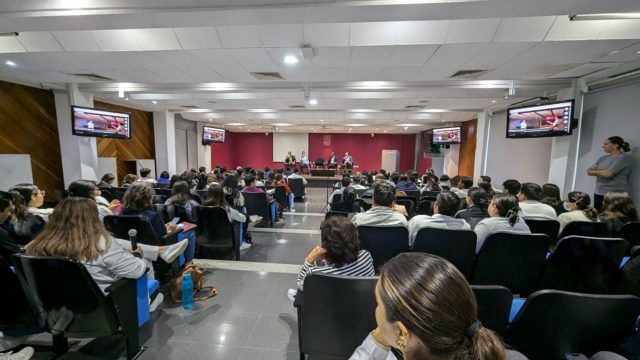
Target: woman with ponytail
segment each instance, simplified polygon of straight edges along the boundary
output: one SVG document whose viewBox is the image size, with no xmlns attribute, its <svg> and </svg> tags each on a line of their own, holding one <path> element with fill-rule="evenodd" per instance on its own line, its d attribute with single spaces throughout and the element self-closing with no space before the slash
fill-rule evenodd
<svg viewBox="0 0 640 360">
<path fill-rule="evenodd" d="M 479 187 L 473 187 L 468 190 L 467 195 L 465 200 L 467 204 L 467 209 L 458 211 L 455 215 L 456 218 L 464 219 L 471 227 L 471 229 L 474 229 L 477 223 L 483 219 L 489 217 L 488 211 L 489 197 L 487 192 L 483 189 Z"/>
<path fill-rule="evenodd" d="M 591 206 L 590 196 L 586 193 L 579 191 L 573 191 L 568 194 L 566 204 L 569 211 L 561 214 L 557 217 L 560 224 L 560 234 L 563 229 L 569 222 L 578 221 L 598 221 L 598 211 Z"/>
<path fill-rule="evenodd" d="M 488 211 L 490 217 L 482 220 L 475 226 L 474 231 L 477 236 L 476 254 L 478 253 L 484 242 L 489 235 L 498 232 L 505 232 L 527 234 L 532 233 L 526 223 L 520 218 L 518 214 L 520 210 L 517 199 L 513 195 L 506 193 L 500 194 L 496 194 L 489 204 Z"/>
<path fill-rule="evenodd" d="M 599 158 L 594 165 L 589 168 L 587 172 L 589 176 L 596 176 L 596 186 L 594 194 L 594 206 L 597 210 L 601 210 L 605 194 L 611 191 L 619 191 L 630 192 L 630 178 L 632 163 L 632 159 L 631 155 L 625 154 L 631 150 L 629 143 L 624 141 L 624 139 L 618 136 L 613 136 L 604 140 L 602 147 L 603 151 L 608 154 Z"/>
<path fill-rule="evenodd" d="M 466 360 L 507 360 L 507 352 L 498 336 L 482 325 L 477 316 L 477 308 L 475 296 L 465 278 L 451 263 L 437 256 L 420 253 L 404 253 L 395 257 L 383 265 L 375 291 L 377 306 L 375 314 L 377 326 L 354 353 L 349 360 L 396 360 L 394 353 L 400 352 L 405 360 L 447 359 Z"/>
</svg>

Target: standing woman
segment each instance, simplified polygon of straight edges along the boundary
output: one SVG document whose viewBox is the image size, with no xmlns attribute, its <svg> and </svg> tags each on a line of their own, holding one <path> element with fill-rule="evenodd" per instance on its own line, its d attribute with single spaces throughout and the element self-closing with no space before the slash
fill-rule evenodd
<svg viewBox="0 0 640 360">
<path fill-rule="evenodd" d="M 602 147 L 603 151 L 608 154 L 599 158 L 593 166 L 589 168 L 587 172 L 589 176 L 596 176 L 596 185 L 594 195 L 594 207 L 601 211 L 604 195 L 610 191 L 619 191 L 630 192 L 630 183 L 629 185 L 632 161 L 632 157 L 625 153 L 630 151 L 630 144 L 618 136 L 613 136 L 604 140 Z"/>
</svg>

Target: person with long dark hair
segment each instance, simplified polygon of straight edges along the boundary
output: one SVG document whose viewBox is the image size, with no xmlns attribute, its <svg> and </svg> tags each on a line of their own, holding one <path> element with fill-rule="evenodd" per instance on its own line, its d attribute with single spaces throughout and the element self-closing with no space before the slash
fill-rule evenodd
<svg viewBox="0 0 640 360">
<path fill-rule="evenodd" d="M 496 194 L 489 204 L 488 211 L 490 217 L 482 220 L 475 226 L 474 231 L 477 236 L 476 252 L 479 252 L 484 242 L 489 235 L 498 232 L 506 232 L 530 234 L 531 232 L 525 221 L 520 218 L 519 214 L 520 208 L 517 200 L 513 195 L 506 193 L 501 194 Z"/>
<path fill-rule="evenodd" d="M 611 191 L 619 191 L 630 192 L 630 179 L 632 163 L 632 157 L 626 153 L 631 151 L 630 144 L 622 138 L 618 136 L 613 136 L 604 140 L 602 147 L 603 151 L 607 154 L 601 157 L 588 169 L 587 174 L 596 177 L 596 185 L 594 193 L 594 207 L 599 210 L 602 208 L 603 199 L 605 194 Z"/>
<path fill-rule="evenodd" d="M 635 222 L 639 222 L 638 212 L 629 193 L 621 191 L 610 191 L 603 197 L 603 207 L 599 216 L 599 220 L 610 224 L 613 233 L 617 233 L 621 227 L 628 223 Z"/>
<path fill-rule="evenodd" d="M 200 205 L 196 201 L 192 199 L 188 183 L 185 181 L 177 181 L 173 186 L 171 190 L 172 196 L 165 201 L 165 205 L 176 205 L 184 207 L 186 211 L 190 220 L 192 217 L 192 207 Z"/>
<path fill-rule="evenodd" d="M 227 203 L 237 208 L 244 207 L 244 198 L 240 190 L 238 189 L 239 185 L 238 176 L 235 174 L 227 174 L 222 183 Z"/>
<path fill-rule="evenodd" d="M 579 191 L 573 191 L 568 194 L 566 204 L 569 211 L 561 214 L 557 217 L 560 224 L 560 234 L 568 223 L 575 221 L 598 221 L 598 213 L 596 209 L 591 206 L 591 200 L 589 194 Z"/>
<path fill-rule="evenodd" d="M 561 198 L 559 186 L 551 183 L 547 183 L 542 186 L 542 193 L 540 201 L 541 203 L 546 204 L 552 207 L 555 211 L 557 216 L 568 211 L 565 209 L 564 204 Z"/>
<path fill-rule="evenodd" d="M 223 188 L 219 183 L 212 183 L 207 190 L 207 194 L 203 202 L 202 206 L 215 206 L 220 207 L 226 211 L 228 218 L 230 222 L 236 221 L 242 223 L 246 233 L 247 225 L 247 219 L 246 215 L 230 206 L 228 204 L 226 200 Z M 243 241 L 240 247 L 240 250 L 245 250 L 251 247 L 250 241 Z"/>
<path fill-rule="evenodd" d="M 9 189 L 13 202 L 15 208 L 14 213 L 14 228 L 17 239 L 20 243 L 25 244 L 36 236 L 42 229 L 53 211 L 53 209 L 42 209 L 44 202 L 45 191 L 41 190 L 34 184 L 22 183 L 14 186 Z"/>
<path fill-rule="evenodd" d="M 490 200 L 486 191 L 479 187 L 473 187 L 468 190 L 465 200 L 467 204 L 467 209 L 460 210 L 455 215 L 456 218 L 463 219 L 470 225 L 471 229 L 474 229 L 476 224 L 483 219 L 489 217 L 488 209 L 487 211 Z"/>
<path fill-rule="evenodd" d="M 377 306 L 375 313 L 377 326 L 350 358 L 350 360 L 396 360 L 391 350 L 401 352 L 404 360 L 449 359 L 490 360 L 507 360 L 507 353 L 499 337 L 492 331 L 484 327 L 478 319 L 478 310 L 474 294 L 464 276 L 449 262 L 437 256 L 419 253 L 403 253 L 393 258 L 383 265 L 375 291 Z"/>
</svg>

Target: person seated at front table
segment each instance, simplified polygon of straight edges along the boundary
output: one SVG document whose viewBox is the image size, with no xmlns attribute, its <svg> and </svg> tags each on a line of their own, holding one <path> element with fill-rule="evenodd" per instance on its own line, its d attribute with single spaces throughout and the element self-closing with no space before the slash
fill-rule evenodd
<svg viewBox="0 0 640 360">
<path fill-rule="evenodd" d="M 460 199 L 450 191 L 442 191 L 437 197 L 433 207 L 434 216 L 424 215 L 419 215 L 415 216 L 408 222 L 409 234 L 409 245 L 412 246 L 419 230 L 426 227 L 435 228 L 457 230 L 471 230 L 470 226 L 464 219 L 458 219 L 453 217 L 459 209 Z"/>
<path fill-rule="evenodd" d="M 347 152 L 345 152 L 345 156 L 343 158 L 343 166 L 345 169 L 349 169 L 353 168 L 353 157 Z"/>
<path fill-rule="evenodd" d="M 501 193 L 494 196 L 488 207 L 488 212 L 490 217 L 482 220 L 475 226 L 474 231 L 477 236 L 476 253 L 478 253 L 487 237 L 493 233 L 502 232 L 525 234 L 530 234 L 531 232 L 528 226 L 522 218 L 518 215 L 520 210 L 517 199 L 513 195 L 506 193 Z"/>
<path fill-rule="evenodd" d="M 289 170 L 293 167 L 294 167 L 296 162 L 296 158 L 295 155 L 292 154 L 292 151 L 288 151 L 287 155 L 284 162 L 286 169 Z"/>
<path fill-rule="evenodd" d="M 301 152 L 300 163 L 301 168 L 308 168 L 310 165 L 309 159 L 304 150 Z"/>
<path fill-rule="evenodd" d="M 521 210 L 521 215 L 523 218 L 542 219 L 551 219 L 555 220 L 557 216 L 556 212 L 553 207 L 540 202 L 542 195 L 542 189 L 538 184 L 532 183 L 523 183 L 517 197 L 520 203 L 519 206 Z"/>
<path fill-rule="evenodd" d="M 338 160 L 337 157 L 334 152 L 331 152 L 331 153 L 327 161 L 327 168 L 329 169 L 333 169 L 337 168 L 338 164 Z"/>
<path fill-rule="evenodd" d="M 303 290 L 304 281 L 307 276 L 314 273 L 319 273 L 336 275 L 359 276 L 374 276 L 375 274 L 372 257 L 368 251 L 360 248 L 357 229 L 347 218 L 341 217 L 333 217 L 323 222 L 321 226 L 321 246 L 316 246 L 307 256 L 297 278 L 297 286 L 299 290 Z M 289 289 L 288 294 L 289 299 L 294 301 L 296 293 L 296 289 Z"/>
<path fill-rule="evenodd" d="M 418 190 L 418 189 L 415 185 L 415 184 L 410 181 L 408 176 L 403 174 L 399 176 L 399 180 L 397 184 L 396 185 L 396 190 L 400 190 L 404 191 L 407 190 L 411 191 L 414 190 Z"/>
<path fill-rule="evenodd" d="M 374 187 L 372 202 L 372 208 L 363 213 L 356 214 L 352 219 L 353 224 L 357 226 L 377 226 L 382 227 L 407 226 L 407 220 L 405 216 L 393 210 L 393 207 L 395 203 L 395 191 L 393 187 L 384 183 L 376 183 Z"/>
</svg>

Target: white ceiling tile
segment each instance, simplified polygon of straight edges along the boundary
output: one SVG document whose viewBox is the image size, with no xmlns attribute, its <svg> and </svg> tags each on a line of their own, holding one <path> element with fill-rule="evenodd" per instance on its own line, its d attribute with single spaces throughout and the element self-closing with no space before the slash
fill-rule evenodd
<svg viewBox="0 0 640 360">
<path fill-rule="evenodd" d="M 418 67 L 390 67 L 384 69 L 381 74 L 381 80 L 392 81 L 408 81 L 413 80 L 413 76 L 417 73 L 420 68 Z"/>
<path fill-rule="evenodd" d="M 182 48 L 186 50 L 193 49 L 214 49 L 221 48 L 221 46 L 217 31 L 215 27 L 194 27 L 192 28 L 175 28 L 174 30 Z"/>
<path fill-rule="evenodd" d="M 274 64 L 275 64 L 282 69 L 296 69 L 313 68 L 312 60 L 304 59 L 301 53 L 300 48 L 265 48 L 265 49 L 271 58 Z M 284 58 L 289 55 L 295 56 L 298 60 L 297 64 L 289 65 L 284 63 Z"/>
<path fill-rule="evenodd" d="M 348 47 L 319 47 L 314 49 L 314 57 L 311 59 L 316 68 L 331 68 L 348 67 L 351 56 L 351 49 Z"/>
<path fill-rule="evenodd" d="M 487 44 L 446 44 L 439 47 L 438 49 L 424 65 L 428 67 L 444 67 L 461 66 L 472 58 L 482 50 Z"/>
<path fill-rule="evenodd" d="M 545 38 L 545 41 L 555 41 L 578 40 L 588 40 L 597 39 L 600 33 L 608 23 L 608 21 L 597 20 L 577 21 L 570 21 L 568 16 L 558 16 L 555 22 Z"/>
<path fill-rule="evenodd" d="M 401 45 L 424 44 L 443 44 L 449 30 L 450 22 L 449 20 L 437 20 L 435 21 L 406 21 L 392 22 L 395 28 L 396 36 L 396 44 Z"/>
<path fill-rule="evenodd" d="M 290 81 L 310 81 L 314 79 L 315 76 L 313 68 L 309 69 L 285 69 L 278 71 L 283 76 L 285 80 Z"/>
<path fill-rule="evenodd" d="M 458 67 L 422 67 L 415 75 L 415 80 L 441 80 L 447 78 L 458 70 Z"/>
<path fill-rule="evenodd" d="M 434 52 L 438 49 L 439 45 L 407 45 L 403 46 L 396 46 L 391 57 L 387 61 L 386 65 L 392 67 L 405 67 L 422 66 L 431 56 Z"/>
<path fill-rule="evenodd" d="M 50 32 L 40 31 L 36 32 L 21 32 L 18 39 L 26 49 L 30 52 L 50 52 L 65 51 L 62 47 L 53 36 Z"/>
<path fill-rule="evenodd" d="M 56 31 L 51 32 L 66 51 L 100 51 L 100 50 L 90 31 Z"/>
<path fill-rule="evenodd" d="M 640 54 L 638 53 L 640 50 L 640 42 L 631 46 L 626 47 L 626 48 L 614 51 L 597 60 L 599 62 L 621 62 L 636 61 L 640 60 Z"/>
<path fill-rule="evenodd" d="M 260 34 L 263 46 L 266 47 L 276 48 L 281 47 L 300 47 L 304 42 L 303 25 L 299 24 L 293 25 L 286 24 L 288 25 L 262 25 L 257 27 Z"/>
<path fill-rule="evenodd" d="M 396 41 L 396 28 L 393 22 L 371 22 L 367 23 L 350 23 L 350 46 L 370 46 L 391 45 L 395 45 Z"/>
<path fill-rule="evenodd" d="M 597 38 L 600 39 L 640 39 L 640 19 L 627 19 L 625 20 L 621 20 L 609 21 L 603 29 L 599 34 Z"/>
<path fill-rule="evenodd" d="M 245 70 L 241 69 L 225 68 L 220 68 L 215 71 L 222 76 L 226 81 L 231 82 L 254 82 L 259 81 L 250 74 L 250 73 Z"/>
<path fill-rule="evenodd" d="M 190 50 L 186 52 L 209 68 L 218 71 L 218 69 L 242 69 L 242 66 L 231 57 L 225 50 L 219 49 L 210 49 L 206 50 Z"/>
<path fill-rule="evenodd" d="M 172 28 L 156 28 L 154 29 L 138 29 L 130 30 L 133 34 L 143 51 L 173 50 L 181 49 L 180 44 Z"/>
<path fill-rule="evenodd" d="M 349 71 L 345 66 L 340 68 L 315 68 L 315 81 L 346 81 L 348 77 Z"/>
<path fill-rule="evenodd" d="M 585 77 L 589 78 L 589 75 L 598 72 L 607 68 L 614 67 L 622 64 L 619 63 L 591 63 L 587 64 L 584 64 L 577 66 L 565 71 L 554 74 L 550 77 L 555 78 L 578 78 Z"/>
<path fill-rule="evenodd" d="M 484 47 L 472 58 L 464 64 L 464 68 L 475 68 L 482 69 L 495 67 L 505 63 L 528 50 L 536 44 L 532 42 L 526 43 L 516 43 L 507 42 L 503 43 L 494 43 L 488 44 Z"/>
<path fill-rule="evenodd" d="M 0 53 L 9 53 L 26 52 L 26 50 L 22 44 L 18 41 L 16 37 L 0 37 Z"/>
<path fill-rule="evenodd" d="M 501 19 L 468 19 L 464 20 L 452 20 L 448 34 L 447 33 L 446 43 L 490 43 L 495 34 Z"/>
<path fill-rule="evenodd" d="M 217 82 L 225 79 L 216 72 L 212 70 L 182 70 L 196 80 L 196 82 Z"/>
<path fill-rule="evenodd" d="M 349 23 L 336 23 L 334 24 L 304 24 L 304 42 L 311 45 L 313 47 L 326 47 L 345 46 L 349 46 Z"/>
<path fill-rule="evenodd" d="M 203 70 L 208 68 L 203 64 L 197 60 L 188 53 L 184 51 L 164 51 L 162 52 L 156 52 L 154 57 L 163 62 L 176 68 L 184 70 Z"/>
<path fill-rule="evenodd" d="M 367 67 L 381 67 L 385 65 L 390 57 L 394 50 L 394 46 L 369 46 L 365 47 L 351 47 L 351 58 L 349 64 L 351 68 Z"/>
<path fill-rule="evenodd" d="M 129 30 L 92 30 L 91 33 L 101 51 L 138 51 L 142 50 L 134 35 L 133 31 Z"/>
<path fill-rule="evenodd" d="M 381 72 L 383 68 L 350 68 L 348 76 L 348 80 L 353 81 L 373 81 L 378 80 Z"/>
<path fill-rule="evenodd" d="M 194 77 L 189 73 L 174 69 L 168 71 L 155 71 L 154 73 L 158 75 L 161 79 L 160 83 L 161 82 L 166 83 L 183 83 L 196 82 L 201 80 Z"/>
<path fill-rule="evenodd" d="M 530 17 L 508 18 L 502 19 L 493 40 L 495 42 L 521 42 L 542 41 L 556 18 L 555 16 L 542 16 L 538 17 Z"/>
<path fill-rule="evenodd" d="M 247 49 L 229 49 L 225 51 L 247 70 L 253 72 L 263 72 L 278 71 L 278 66 L 273 61 L 267 52 L 262 48 L 249 48 Z"/>
<path fill-rule="evenodd" d="M 255 48 L 263 46 L 257 26 L 221 26 L 217 27 L 218 34 L 220 38 L 223 48 Z"/>
</svg>

